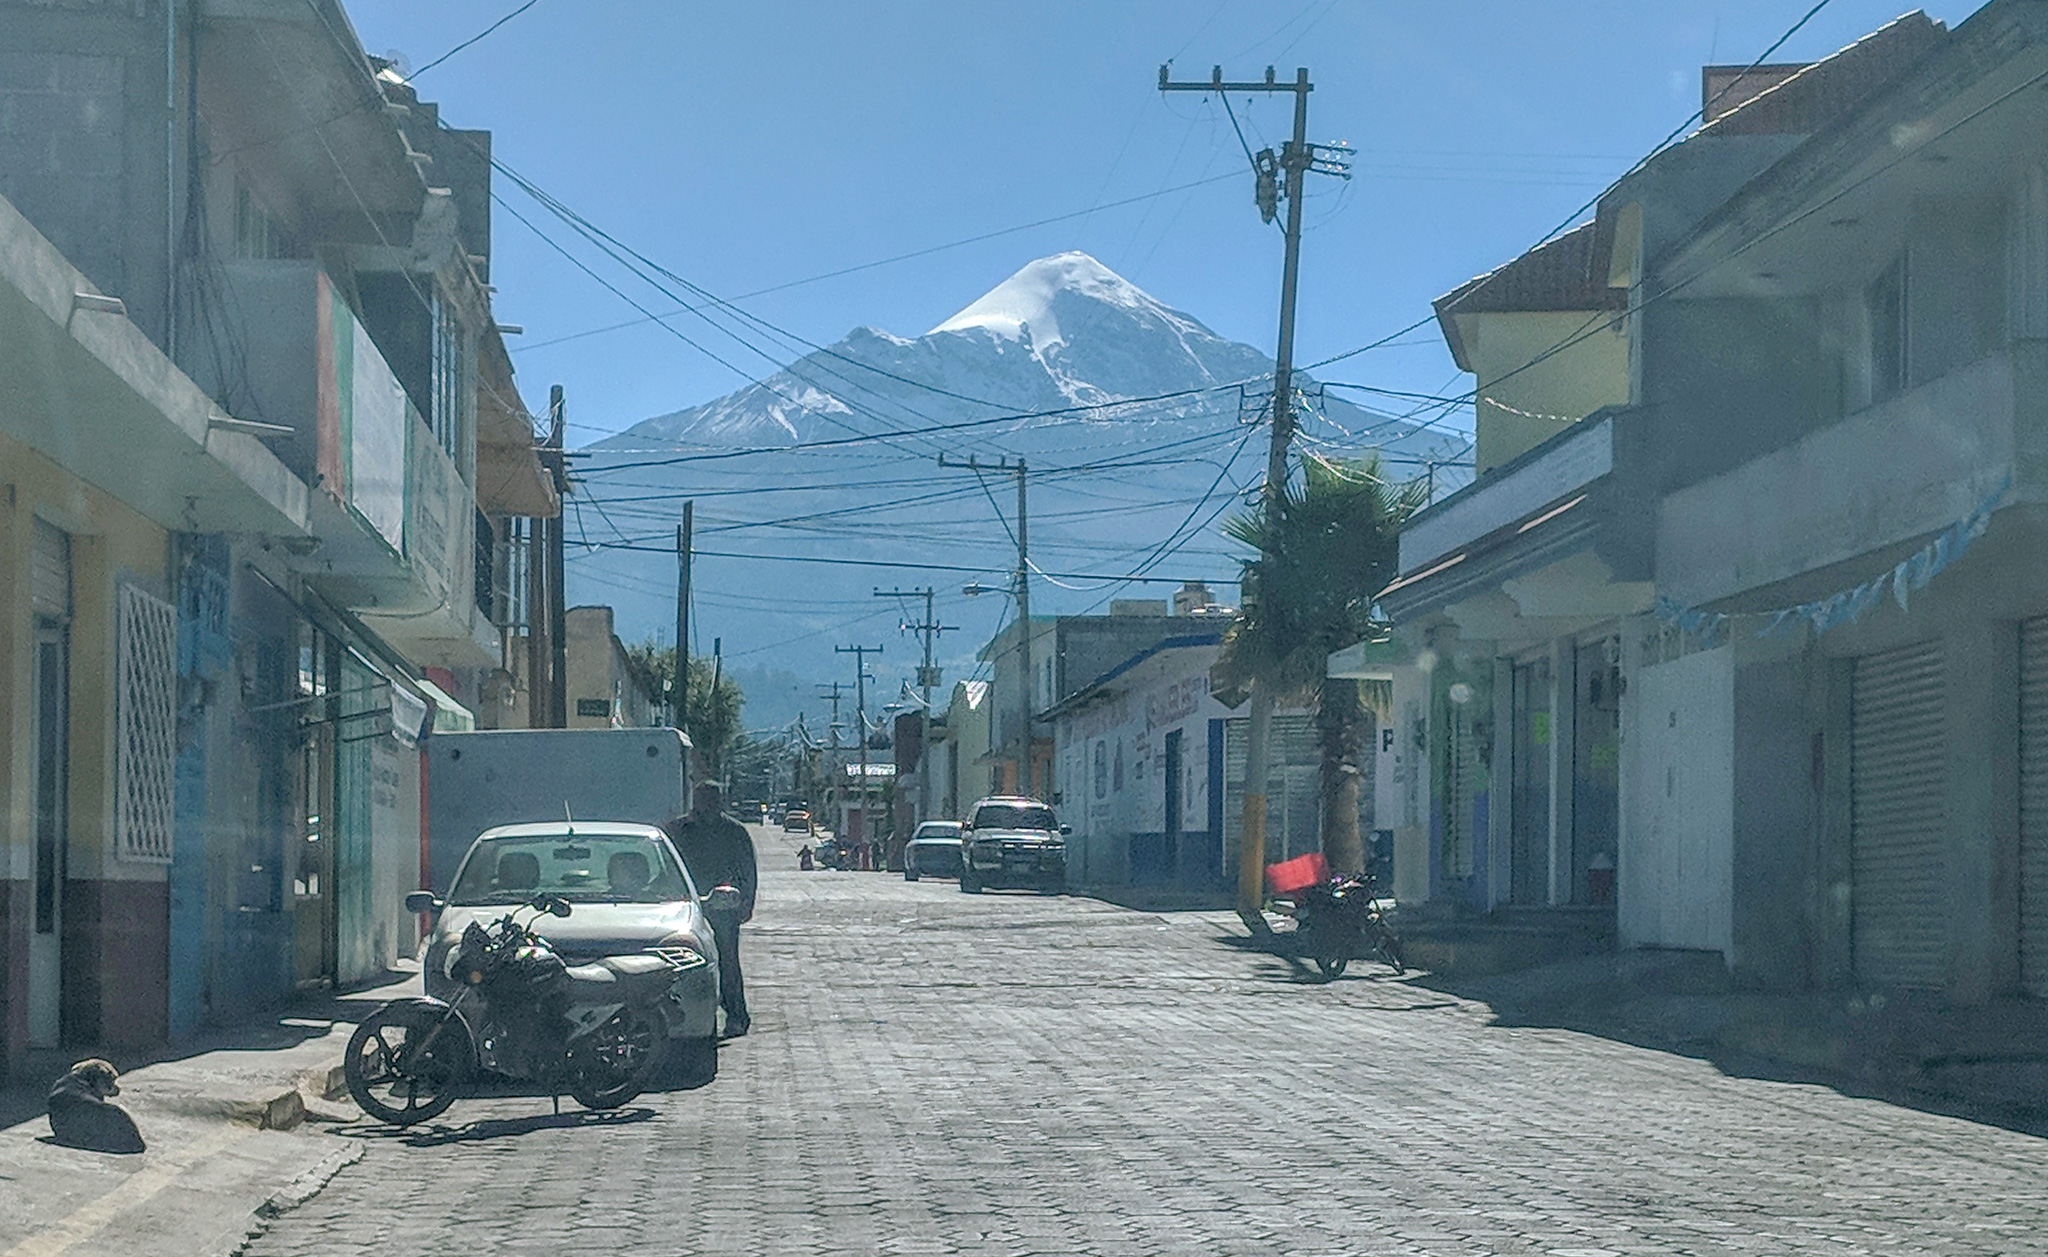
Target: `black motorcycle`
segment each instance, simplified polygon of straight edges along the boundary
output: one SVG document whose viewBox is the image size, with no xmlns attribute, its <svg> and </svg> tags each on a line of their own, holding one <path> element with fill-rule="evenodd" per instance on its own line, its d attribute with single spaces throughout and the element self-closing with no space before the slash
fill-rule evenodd
<svg viewBox="0 0 2048 1257">
<path fill-rule="evenodd" d="M 1295 895 L 1296 928 L 1292 937 L 1298 954 L 1313 960 L 1325 982 L 1344 974 L 1350 960 L 1359 955 L 1376 956 L 1400 975 L 1406 967 L 1400 938 L 1387 922 L 1370 877 L 1339 877 L 1306 888 Z"/>
<path fill-rule="evenodd" d="M 555 1100 L 565 1091 L 590 1110 L 618 1107 L 639 1095 L 662 1065 L 670 1032 L 665 1007 L 672 983 L 687 964 L 657 953 L 631 953 L 571 967 L 532 926 L 542 914 L 567 918 L 573 906 L 558 895 L 541 894 L 488 926 L 472 922 L 447 958 L 447 974 L 464 985 L 452 1003 L 430 998 L 399 998 L 382 1006 L 359 1026 L 348 1043 L 344 1065 L 348 1091 L 368 1115 L 401 1127 L 434 1118 L 471 1090 L 482 1071 L 539 1082 Z M 521 922 L 521 910 L 535 914 Z"/>
</svg>

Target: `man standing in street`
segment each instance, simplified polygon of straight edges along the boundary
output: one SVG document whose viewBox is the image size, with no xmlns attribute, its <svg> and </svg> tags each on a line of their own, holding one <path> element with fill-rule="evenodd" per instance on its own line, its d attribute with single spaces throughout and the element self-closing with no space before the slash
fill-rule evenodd
<svg viewBox="0 0 2048 1257">
<path fill-rule="evenodd" d="M 701 895 L 717 887 L 730 884 L 740 895 L 738 911 L 708 913 L 718 950 L 720 988 L 727 1038 L 746 1034 L 750 1024 L 739 954 L 739 927 L 753 915 L 757 882 L 756 852 L 746 828 L 722 812 L 722 791 L 716 783 L 706 782 L 695 785 L 690 815 L 673 819 L 666 828 Z"/>
</svg>

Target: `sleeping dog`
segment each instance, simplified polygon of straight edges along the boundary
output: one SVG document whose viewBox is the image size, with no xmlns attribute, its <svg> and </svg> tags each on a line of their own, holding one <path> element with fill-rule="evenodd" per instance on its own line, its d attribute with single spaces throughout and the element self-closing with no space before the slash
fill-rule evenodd
<svg viewBox="0 0 2048 1257">
<path fill-rule="evenodd" d="M 64 1146 L 110 1153 L 141 1153 L 145 1145 L 133 1118 L 109 1099 L 119 1093 L 117 1070 L 103 1059 L 90 1059 L 77 1063 L 56 1081 L 48 1095 L 47 1110 L 55 1142 Z"/>
</svg>

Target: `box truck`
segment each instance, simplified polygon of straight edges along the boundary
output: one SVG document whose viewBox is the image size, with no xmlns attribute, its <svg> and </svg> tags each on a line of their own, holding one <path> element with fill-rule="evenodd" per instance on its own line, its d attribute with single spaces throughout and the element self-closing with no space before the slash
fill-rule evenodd
<svg viewBox="0 0 2048 1257">
<path fill-rule="evenodd" d="M 634 728 L 630 729 L 514 730 L 437 733 L 425 740 L 426 852 L 430 889 L 445 895 L 464 855 L 478 834 L 499 825 L 560 820 L 622 821 L 661 825 L 689 810 L 691 745 L 687 735 L 674 728 Z"/>
</svg>

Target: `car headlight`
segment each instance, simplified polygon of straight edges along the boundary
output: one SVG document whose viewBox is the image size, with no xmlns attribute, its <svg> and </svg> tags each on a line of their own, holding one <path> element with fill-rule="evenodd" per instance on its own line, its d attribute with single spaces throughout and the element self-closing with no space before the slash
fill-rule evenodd
<svg viewBox="0 0 2048 1257">
<path fill-rule="evenodd" d="M 680 970 L 688 970 L 708 964 L 708 960 L 697 948 L 694 941 L 685 936 L 666 940 L 649 950 L 675 966 Z"/>
</svg>

